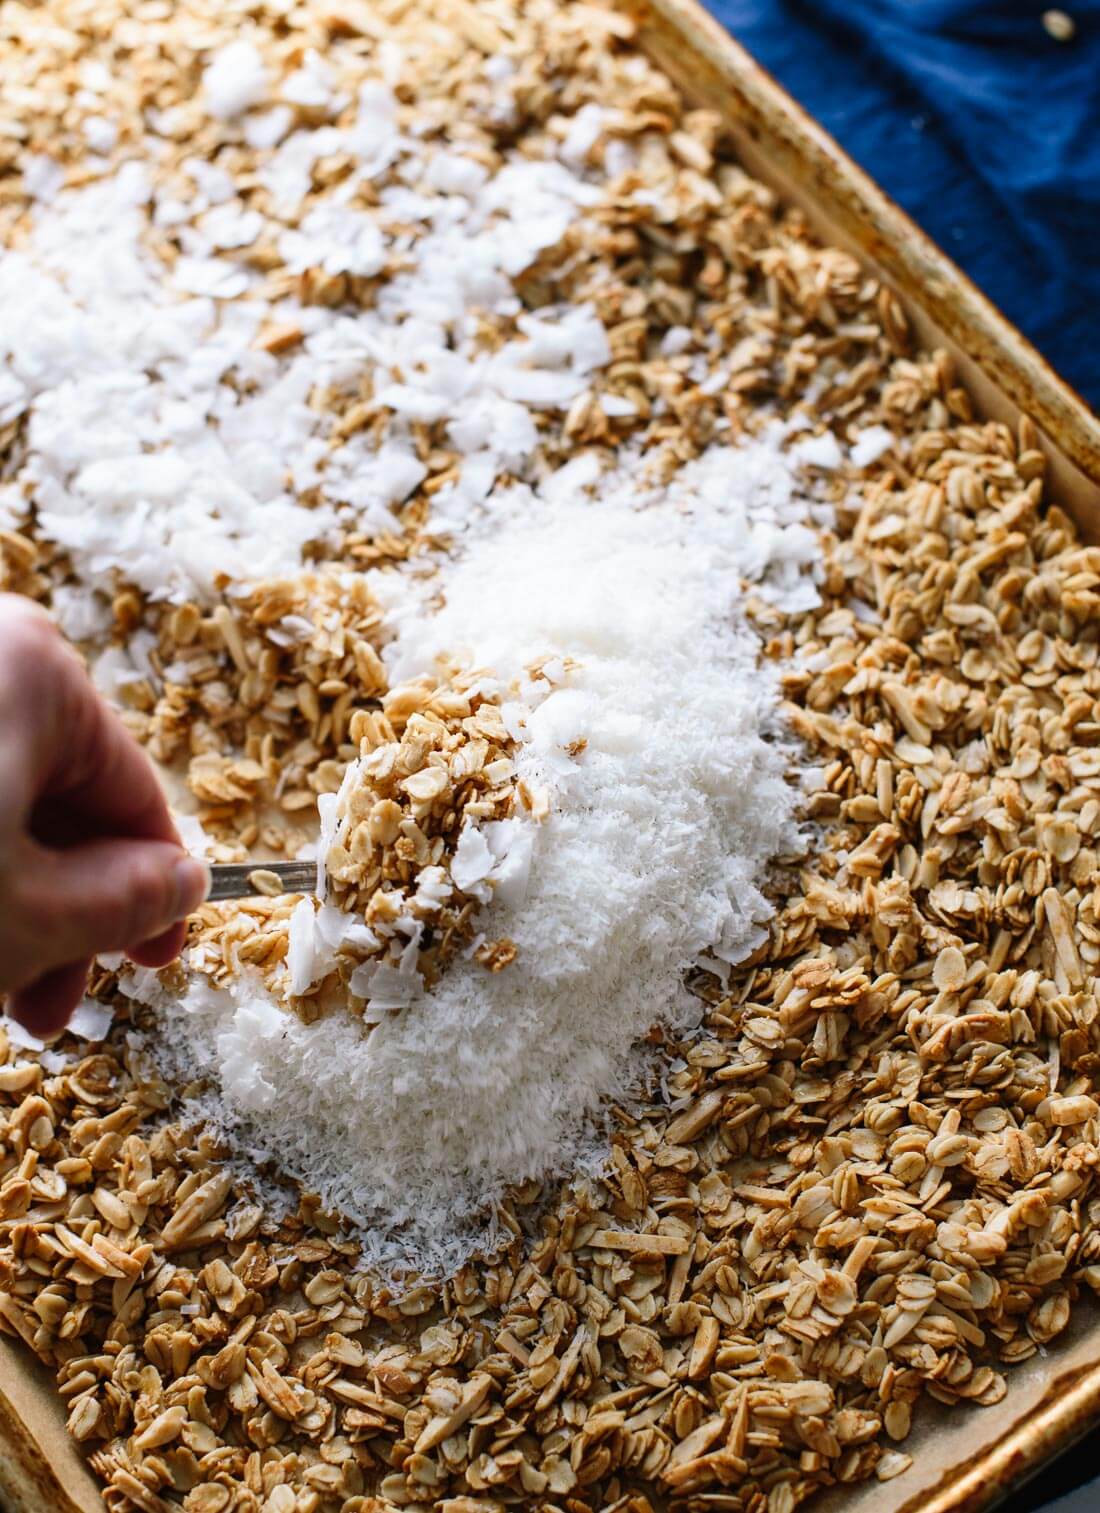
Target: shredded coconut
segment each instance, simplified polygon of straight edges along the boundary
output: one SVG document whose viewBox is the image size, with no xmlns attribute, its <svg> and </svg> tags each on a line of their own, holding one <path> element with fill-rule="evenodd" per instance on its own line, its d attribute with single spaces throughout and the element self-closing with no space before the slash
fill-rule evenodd
<svg viewBox="0 0 1100 1513">
<path fill-rule="evenodd" d="M 68 1025 L 68 1032 L 79 1039 L 91 1042 L 101 1042 L 106 1038 L 114 1017 L 113 1012 L 110 1007 L 86 997 L 76 1008 Z"/>
<path fill-rule="evenodd" d="M 109 599 L 119 574 L 155 598 L 211 600 L 224 578 L 245 582 L 299 571 L 310 542 L 332 542 L 340 524 L 379 533 L 396 528 L 395 514 L 426 476 L 410 428 L 443 419 L 462 459 L 461 479 L 469 501 L 483 498 L 503 471 L 523 477 L 539 441 L 535 416 L 564 412 L 610 355 L 602 323 L 586 305 L 523 315 L 511 281 L 564 234 L 580 208 L 598 201 L 600 189 L 562 162 L 516 157 L 492 176 L 474 159 L 404 137 L 396 128 L 394 96 L 376 80 L 361 86 L 354 125 L 293 130 L 276 112 L 243 118 L 252 136 L 271 137 L 262 177 L 272 202 L 267 213 L 245 208 L 230 173 L 194 157 L 185 164 L 194 188 L 178 196 L 134 160 L 89 185 L 64 189 L 46 172 L 23 171 L 38 198 L 23 247 L 0 258 L 0 425 L 27 416 L 26 456 L 15 482 L 35 502 L 38 532 L 66 549 L 81 581 L 69 610 L 72 625 L 95 618 L 94 589 Z M 372 307 L 353 313 L 288 297 L 268 300 L 259 275 L 233 253 L 266 236 L 274 240 L 289 276 L 371 279 L 397 261 Z M 253 44 L 240 40 L 214 55 L 202 76 L 208 108 L 221 118 L 236 117 L 264 99 L 265 75 Z M 361 431 L 332 443 L 333 417 L 309 401 L 318 390 L 356 384 L 371 374 L 377 408 L 391 417 L 384 443 Z M 356 156 L 357 168 L 338 194 L 301 214 L 315 162 L 343 150 Z M 517 320 L 515 337 L 491 351 L 477 341 L 472 307 Z M 177 228 L 183 254 L 167 270 L 143 242 L 147 221 Z M 403 182 L 384 185 L 370 214 L 347 203 L 358 188 L 397 166 Z M 282 323 L 301 331 L 301 340 L 285 355 L 263 349 L 263 331 Z M 300 94 L 321 89 L 325 66 L 313 56 L 292 88 Z"/>
<path fill-rule="evenodd" d="M 869 466 L 880 458 L 895 445 L 895 436 L 886 426 L 877 425 L 865 428 L 857 434 L 851 446 L 849 455 L 852 465 L 858 468 L 864 468 Z"/>
<path fill-rule="evenodd" d="M 0 1028 L 5 1032 L 10 1043 L 19 1049 L 25 1049 L 39 1052 L 43 1050 L 46 1043 L 34 1036 L 15 1020 L 5 1015 L 0 1017 Z"/>
<path fill-rule="evenodd" d="M 220 120 L 230 120 L 262 102 L 267 94 L 268 82 L 267 72 L 259 52 L 252 42 L 239 40 L 227 45 L 214 55 L 203 73 L 203 90 L 211 115 Z"/>
<path fill-rule="evenodd" d="M 701 957 L 736 963 L 759 945 L 770 909 L 760 889 L 770 859 L 796 848 L 796 789 L 785 780 L 789 754 L 774 737 L 775 686 L 738 604 L 743 575 L 790 602 L 814 603 L 805 501 L 776 434 L 741 449 L 715 448 L 660 491 L 626 468 L 597 481 L 591 495 L 553 480 L 537 495 L 522 487 L 498 491 L 472 519 L 460 548 L 429 583 L 445 600 L 433 616 L 407 583 L 388 660 L 394 679 L 428 671 L 443 652 L 459 652 L 516 692 L 509 711 L 521 738 L 518 775 L 550 793 L 550 817 L 464 831 L 454 862 L 455 880 L 471 890 L 498 875 L 479 929 L 515 942 L 518 964 L 492 975 L 472 960 L 455 961 L 431 991 L 390 966 L 370 984 L 376 1021 L 370 1033 L 340 1012 L 308 1025 L 272 1006 L 257 981 L 242 978 L 226 992 L 195 981 L 185 997 L 160 1002 L 179 1071 L 212 1074 L 221 1096 L 205 1107 L 244 1149 L 266 1152 L 364 1230 L 371 1259 L 446 1268 L 457 1264 L 485 1234 L 487 1206 L 510 1183 L 595 1158 L 590 1121 L 608 1096 L 625 1096 L 640 1065 L 631 1048 L 655 1021 L 689 1028 L 700 1011 L 681 979 Z M 312 957 L 321 916 L 304 900 L 294 913 L 290 970 Z"/>
</svg>

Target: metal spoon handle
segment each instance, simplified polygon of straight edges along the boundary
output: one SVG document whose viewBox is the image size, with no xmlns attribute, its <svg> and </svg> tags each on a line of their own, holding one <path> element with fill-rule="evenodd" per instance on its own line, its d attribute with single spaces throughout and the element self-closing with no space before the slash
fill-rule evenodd
<svg viewBox="0 0 1100 1513">
<path fill-rule="evenodd" d="M 280 880 L 283 893 L 315 893 L 317 883 L 317 864 L 313 861 L 252 862 L 217 864 L 211 866 L 212 885 L 207 898 L 211 901 L 220 901 L 269 893 L 268 889 L 256 886 L 252 879 L 256 873 L 269 877 L 272 873 Z"/>
</svg>

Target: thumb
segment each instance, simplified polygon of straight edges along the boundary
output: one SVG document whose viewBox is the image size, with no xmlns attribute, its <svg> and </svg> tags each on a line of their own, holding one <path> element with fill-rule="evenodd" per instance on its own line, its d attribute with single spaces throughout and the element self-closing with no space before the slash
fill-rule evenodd
<svg viewBox="0 0 1100 1513">
<path fill-rule="evenodd" d="M 123 838 L 94 840 L 69 849 L 55 850 L 34 846 L 16 902 L 24 921 L 25 939 L 34 957 L 35 975 L 103 952 L 122 951 L 159 935 L 199 906 L 210 888 L 208 867 L 169 842 Z"/>
<path fill-rule="evenodd" d="M 64 1029 L 84 994 L 90 962 L 85 960 L 51 970 L 37 980 L 13 991 L 8 997 L 7 1013 L 33 1035 L 44 1040 L 50 1039 Z"/>
</svg>

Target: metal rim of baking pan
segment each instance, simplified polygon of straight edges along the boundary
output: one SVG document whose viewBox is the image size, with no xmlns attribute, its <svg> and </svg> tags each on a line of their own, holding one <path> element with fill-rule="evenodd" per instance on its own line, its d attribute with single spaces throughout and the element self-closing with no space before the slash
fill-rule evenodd
<svg viewBox="0 0 1100 1513">
<path fill-rule="evenodd" d="M 825 238 L 854 252 L 886 281 L 899 297 L 923 344 L 947 346 L 983 412 L 1009 421 L 1025 411 L 1039 427 L 1054 491 L 1063 495 L 1084 532 L 1100 536 L 1100 423 L 1085 403 L 991 302 L 754 59 L 694 0 L 613 0 L 638 25 L 637 42 L 681 87 L 687 97 L 716 106 L 726 118 L 746 167 L 806 213 Z M 90 1513 L 104 1505 L 80 1453 L 65 1433 L 62 1406 L 48 1374 L 15 1342 L 0 1335 L 0 1504 L 11 1513 Z M 1054 1376 L 1042 1398 L 1018 1424 L 947 1473 L 939 1484 L 898 1506 L 895 1513 L 984 1513 L 1100 1421 L 1100 1369 L 1097 1363 Z"/>
</svg>

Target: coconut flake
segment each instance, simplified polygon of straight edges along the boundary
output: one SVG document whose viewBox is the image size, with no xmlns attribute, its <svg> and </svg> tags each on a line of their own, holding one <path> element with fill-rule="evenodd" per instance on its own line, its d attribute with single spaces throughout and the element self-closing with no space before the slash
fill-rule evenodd
<svg viewBox="0 0 1100 1513">
<path fill-rule="evenodd" d="M 292 911 L 288 935 L 287 964 L 289 976 L 289 991 L 292 996 L 299 996 L 307 992 L 319 978 L 321 970 L 315 927 L 315 909 L 311 898 L 302 898 Z"/>
<path fill-rule="evenodd" d="M 267 71 L 260 53 L 252 43 L 242 39 L 232 42 L 217 52 L 203 71 L 202 88 L 210 114 L 217 120 L 229 121 L 261 103 L 266 97 L 269 83 Z"/>
<path fill-rule="evenodd" d="M 839 468 L 844 460 L 843 453 L 835 436 L 831 431 L 826 430 L 819 435 L 806 437 L 795 444 L 791 449 L 791 454 L 799 463 L 829 471 Z"/>
<path fill-rule="evenodd" d="M 864 429 L 858 432 L 851 445 L 849 452 L 850 461 L 857 468 L 866 468 L 876 461 L 895 445 L 895 436 L 886 426 L 876 425 Z"/>
<path fill-rule="evenodd" d="M 42 1051 L 46 1043 L 34 1036 L 17 1021 L 5 1015 L 0 1017 L 0 1029 L 5 1030 L 9 1043 L 20 1049 L 35 1051 Z"/>
<path fill-rule="evenodd" d="M 493 869 L 494 859 L 486 835 L 482 830 L 469 823 L 463 827 L 451 864 L 451 876 L 454 883 L 460 890 L 484 901 L 489 897 L 489 889 L 483 885 Z"/>
<path fill-rule="evenodd" d="M 68 1032 L 78 1038 L 91 1042 L 101 1042 L 106 1038 L 114 1019 L 114 1012 L 109 1006 L 85 997 L 74 1011 L 67 1026 Z"/>
</svg>

